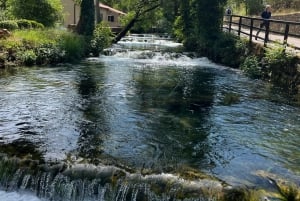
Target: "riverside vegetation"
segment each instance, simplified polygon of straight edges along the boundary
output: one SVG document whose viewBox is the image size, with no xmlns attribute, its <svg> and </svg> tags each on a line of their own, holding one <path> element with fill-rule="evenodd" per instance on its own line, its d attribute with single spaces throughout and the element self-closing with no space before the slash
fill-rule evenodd
<svg viewBox="0 0 300 201">
<path fill-rule="evenodd" d="M 0 23 L 0 27 L 6 28 L 12 31 L 10 36 L 0 39 L 0 67 L 3 68 L 10 66 L 21 66 L 44 65 L 50 65 L 69 62 L 75 62 L 89 55 L 97 56 L 105 47 L 109 47 L 110 43 L 111 30 L 103 23 L 97 24 L 92 37 L 86 37 L 69 31 L 52 28 L 43 28 L 43 25 L 32 21 L 24 20 L 18 20 L 16 21 L 5 21 Z M 31 24 L 36 26 L 29 25 Z"/>
<path fill-rule="evenodd" d="M 274 44 L 269 44 L 268 47 L 264 47 L 258 44 L 251 43 L 251 45 L 247 39 L 240 38 L 230 33 L 222 33 L 212 47 L 205 47 L 199 51 L 198 51 L 201 56 L 206 56 L 215 62 L 228 66 L 241 69 L 248 77 L 255 79 L 262 79 L 270 82 L 276 85 L 287 89 L 289 95 L 291 95 L 295 101 L 299 103 L 300 83 L 299 79 L 300 75 L 299 67 L 300 59 L 293 50 L 287 50 L 284 45 Z"/>
</svg>

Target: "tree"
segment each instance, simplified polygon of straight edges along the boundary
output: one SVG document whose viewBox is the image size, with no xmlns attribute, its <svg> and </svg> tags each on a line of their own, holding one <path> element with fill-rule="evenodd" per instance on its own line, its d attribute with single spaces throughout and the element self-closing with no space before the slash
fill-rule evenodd
<svg viewBox="0 0 300 201">
<path fill-rule="evenodd" d="M 41 23 L 45 26 L 49 27 L 54 26 L 56 22 L 60 21 L 62 18 L 62 14 L 63 8 L 60 0 L 8 0 L 6 6 L 7 6 L 9 11 L 15 18 L 33 20 Z"/>
<path fill-rule="evenodd" d="M 83 35 L 88 36 L 92 36 L 95 26 L 95 9 L 94 0 L 82 0 L 81 3 L 81 9 L 79 21 L 77 25 L 77 33 Z"/>
<path fill-rule="evenodd" d="M 95 11 L 96 15 L 96 24 L 99 24 L 101 20 L 100 11 L 100 6 L 99 8 L 100 1 L 99 0 L 95 0 L 95 5 L 96 13 Z"/>
<path fill-rule="evenodd" d="M 261 13 L 264 7 L 263 4 L 262 0 L 245 0 L 246 10 L 246 15 L 257 15 Z"/>
<path fill-rule="evenodd" d="M 139 0 L 136 5 L 133 12 L 132 11 L 132 15 L 130 15 L 131 19 L 128 20 L 128 22 L 121 32 L 113 39 L 113 43 L 117 43 L 121 38 L 125 36 L 130 29 L 135 25 L 135 23 L 139 21 L 142 16 L 154 10 L 160 6 L 161 5 L 161 1 L 159 0 Z"/>
</svg>

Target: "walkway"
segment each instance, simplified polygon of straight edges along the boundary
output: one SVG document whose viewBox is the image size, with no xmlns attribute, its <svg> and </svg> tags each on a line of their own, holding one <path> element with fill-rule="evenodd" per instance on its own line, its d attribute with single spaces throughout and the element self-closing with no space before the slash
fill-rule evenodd
<svg viewBox="0 0 300 201">
<path fill-rule="evenodd" d="M 300 29 L 300 22 L 296 22 L 279 20 L 269 20 L 270 24 L 269 28 L 265 29 L 261 31 L 257 40 L 255 40 L 255 35 L 259 27 L 259 25 L 263 20 L 260 18 L 251 17 L 235 15 L 225 16 L 224 20 L 223 29 L 227 31 L 231 32 L 244 37 L 248 37 L 250 42 L 254 41 L 265 45 L 270 42 L 275 43 L 284 44 L 288 47 L 294 49 L 300 56 L 300 34 L 298 30 Z M 269 40 L 265 40 L 268 36 Z"/>
</svg>

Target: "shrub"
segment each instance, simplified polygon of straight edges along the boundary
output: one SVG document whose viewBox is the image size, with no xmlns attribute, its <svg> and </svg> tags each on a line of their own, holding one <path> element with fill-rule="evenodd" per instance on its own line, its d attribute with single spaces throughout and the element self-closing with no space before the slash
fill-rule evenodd
<svg viewBox="0 0 300 201">
<path fill-rule="evenodd" d="M 20 19 L 21 20 L 16 20 L 17 25 L 18 23 L 18 28 L 21 29 L 36 29 L 40 28 L 40 29 L 44 28 L 43 24 L 37 22 L 32 20 Z"/>
<path fill-rule="evenodd" d="M 172 30 L 175 37 L 179 42 L 182 42 L 184 40 L 183 25 L 182 16 L 178 16 L 175 20 L 173 27 L 173 30 Z"/>
<path fill-rule="evenodd" d="M 239 39 L 235 36 L 231 34 L 227 33 L 223 33 L 222 35 L 221 33 L 219 39 L 215 41 L 213 46 L 212 49 L 212 59 L 217 62 L 233 67 L 237 68 L 241 64 L 243 60 L 247 50 L 247 46 L 245 42 L 244 41 Z"/>
<path fill-rule="evenodd" d="M 43 24 L 37 22 L 32 20 L 21 19 L 19 20 L 12 20 L 0 21 L 0 28 L 4 28 L 9 30 L 24 29 L 42 29 L 44 28 Z"/>
<path fill-rule="evenodd" d="M 261 72 L 261 68 L 260 66 L 258 57 L 254 56 L 248 56 L 241 65 L 241 70 L 248 76 L 255 79 L 258 78 L 260 78 L 262 73 Z"/>
<path fill-rule="evenodd" d="M 31 29 L 32 27 L 31 22 L 28 20 L 23 19 L 19 20 L 16 20 L 17 25 L 18 23 L 18 28 L 21 29 Z"/>
<path fill-rule="evenodd" d="M 19 52 L 17 55 L 18 58 L 17 58 L 21 63 L 22 64 L 27 66 L 31 66 L 35 64 L 37 57 L 37 56 L 33 50 L 26 50 L 23 52 Z"/>
<path fill-rule="evenodd" d="M 76 34 L 60 30 L 54 29 L 50 29 L 48 30 L 18 30 L 14 32 L 14 37 L 7 40 L 0 40 L 0 48 L 9 52 L 8 54 L 10 61 L 16 61 L 16 60 L 22 64 L 31 65 L 36 64 L 40 65 L 53 64 L 64 62 L 71 62 L 78 59 L 83 58 L 86 46 L 85 43 L 84 38 Z"/>
<path fill-rule="evenodd" d="M 15 30 L 19 28 L 17 22 L 12 20 L 8 20 L 6 21 L 0 21 L 0 28 L 5 29 L 11 30 Z"/>
<path fill-rule="evenodd" d="M 41 23 L 31 20 L 29 20 L 30 23 L 32 28 L 35 29 L 43 29 L 44 27 L 45 26 Z"/>
<path fill-rule="evenodd" d="M 296 56 L 296 55 L 290 52 L 289 51 L 288 53 L 283 45 L 273 45 L 275 46 L 265 48 L 265 54 L 264 58 L 268 64 L 270 66 L 275 70 L 281 68 L 287 67 L 295 65 L 296 61 L 297 61 Z"/>
<path fill-rule="evenodd" d="M 61 50 L 56 44 L 52 43 L 46 43 L 48 44 L 43 44 L 35 48 L 35 52 L 37 56 L 36 60 L 36 64 L 40 65 L 53 64 L 60 63 L 64 61 L 65 53 L 65 51 Z"/>
<path fill-rule="evenodd" d="M 62 11 L 63 9 L 60 0 L 21 0 L 23 1 L 17 0 L 8 0 L 7 2 L 7 6 L 9 11 L 15 18 L 19 19 L 23 19 L 34 20 L 39 22 L 48 27 L 54 26 L 57 21 L 62 19 Z"/>
<path fill-rule="evenodd" d="M 65 52 L 65 54 L 64 56 L 67 61 L 75 61 L 80 59 L 84 56 L 85 48 L 85 41 L 83 37 L 76 34 L 75 33 L 67 32 L 68 33 L 63 33 L 58 40 L 59 48 Z"/>
<path fill-rule="evenodd" d="M 111 37 L 112 33 L 110 28 L 108 24 L 103 22 L 100 22 L 96 27 L 93 33 L 93 37 L 90 43 L 90 50 L 93 55 L 94 56 L 98 56 L 100 52 L 104 51 L 102 50 L 110 46 L 111 42 Z"/>
</svg>

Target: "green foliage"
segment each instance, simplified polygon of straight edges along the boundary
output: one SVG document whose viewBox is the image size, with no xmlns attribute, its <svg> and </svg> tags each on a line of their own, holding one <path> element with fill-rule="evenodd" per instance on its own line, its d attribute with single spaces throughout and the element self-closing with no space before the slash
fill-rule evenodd
<svg viewBox="0 0 300 201">
<path fill-rule="evenodd" d="M 264 9 L 264 5 L 263 5 L 261 0 L 245 0 L 246 8 L 246 14 L 249 15 L 260 15 L 260 14 Z"/>
<path fill-rule="evenodd" d="M 39 65 L 53 64 L 60 63 L 64 61 L 69 61 L 66 59 L 64 59 L 65 55 L 65 51 L 59 48 L 58 45 L 57 45 L 53 43 L 45 43 L 47 44 L 43 44 L 35 48 L 35 52 L 37 56 L 36 59 L 36 64 Z"/>
<path fill-rule="evenodd" d="M 259 60 L 259 58 L 255 56 L 248 56 L 245 60 L 241 65 L 241 70 L 247 75 L 252 78 L 257 79 L 255 78 L 260 78 L 262 74 L 260 65 Z"/>
<path fill-rule="evenodd" d="M 21 63 L 27 66 L 31 66 L 35 64 L 37 57 L 37 56 L 33 50 L 26 50 L 23 52 L 19 52 L 17 55 L 17 60 L 20 60 Z"/>
<path fill-rule="evenodd" d="M 266 1 L 258 0 L 228 0 L 226 4 L 232 8 L 233 8 L 233 12 L 236 14 L 240 14 L 245 15 L 245 14 L 250 15 L 255 15 L 259 14 L 263 10 L 266 3 L 271 5 L 273 11 L 288 10 L 292 10 L 299 11 L 300 7 L 300 1 L 298 0 L 270 0 Z"/>
<path fill-rule="evenodd" d="M 63 8 L 60 0 L 8 0 L 7 3 L 8 9 L 9 11 L 15 18 L 20 19 L 24 19 L 33 20 L 41 23 L 45 26 L 50 27 L 55 25 L 55 23 L 62 19 L 62 12 Z"/>
<path fill-rule="evenodd" d="M 18 29 L 18 25 L 16 21 L 8 20 L 6 21 L 0 21 L 0 28 L 4 28 L 9 30 L 13 30 Z"/>
<path fill-rule="evenodd" d="M 286 183 L 276 183 L 277 186 L 281 195 L 285 198 L 286 201 L 299 201 L 300 199 L 300 188 L 295 184 L 291 184 L 287 185 Z"/>
<path fill-rule="evenodd" d="M 18 30 L 13 33 L 16 38 L 20 38 L 24 45 L 25 44 L 27 47 L 32 48 L 38 46 L 42 44 L 49 43 L 53 42 L 53 41 L 57 36 L 56 32 L 55 31 L 45 30 Z"/>
<path fill-rule="evenodd" d="M 224 64 L 228 66 L 234 67 L 237 68 L 243 60 L 245 56 L 246 52 L 248 48 L 247 44 L 245 41 L 241 40 L 234 35 L 232 34 L 227 33 L 223 33 L 221 34 L 220 34 L 218 39 L 214 42 L 212 47 L 207 47 L 212 51 L 211 55 L 207 55 L 209 56 L 216 62 Z"/>
<path fill-rule="evenodd" d="M 214 60 L 214 61 L 225 64 L 225 65 L 229 65 L 236 60 L 235 49 L 235 42 L 236 40 L 234 36 L 226 33 L 219 36 L 221 37 L 217 40 L 215 42 L 213 46 Z"/>
<path fill-rule="evenodd" d="M 224 99 L 223 97 L 222 104 L 228 106 L 229 106 L 233 104 L 238 104 L 236 103 L 240 102 L 240 94 L 232 93 L 227 93 L 225 94 L 224 95 Z"/>
<path fill-rule="evenodd" d="M 21 19 L 19 20 L 12 20 L 0 21 L 0 28 L 5 28 L 9 30 L 24 29 L 35 29 L 40 28 L 40 29 L 44 28 L 43 24 L 37 22 L 32 20 Z"/>
<path fill-rule="evenodd" d="M 119 19 L 122 26 L 126 26 L 126 24 L 127 24 L 134 18 L 135 14 L 136 13 L 132 11 L 130 12 L 129 12 L 125 15 L 124 16 L 120 16 L 120 19 Z"/>
<path fill-rule="evenodd" d="M 273 47 L 269 47 L 265 48 L 265 54 L 264 58 L 270 67 L 271 66 L 274 70 L 278 69 L 291 66 L 294 66 L 297 60 L 295 55 L 293 53 L 289 52 L 288 53 L 283 45 L 274 45 Z"/>
<path fill-rule="evenodd" d="M 184 24 L 182 17 L 183 16 L 178 16 L 175 21 L 173 27 L 173 33 L 176 39 L 180 42 L 182 42 L 183 41 L 185 37 L 184 37 L 183 22 Z"/>
<path fill-rule="evenodd" d="M 173 26 L 173 32 L 176 37 L 178 37 L 178 40 L 183 42 L 185 46 L 188 50 L 201 52 L 207 52 L 207 48 L 212 46 L 217 39 L 218 41 L 219 35 L 223 32 L 220 28 L 223 16 L 223 7 L 225 3 L 225 0 L 220 0 L 200 1 L 190 0 L 188 1 L 184 1 L 176 2 L 179 4 L 174 6 L 176 9 L 178 6 L 178 12 L 173 12 L 178 16 L 171 19 L 174 19 Z"/>
<path fill-rule="evenodd" d="M 18 28 L 21 29 L 30 29 L 34 28 L 32 29 L 40 28 L 40 29 L 44 28 L 44 25 L 35 21 L 31 20 L 22 19 L 18 20 L 15 20 L 18 25 Z"/>
<path fill-rule="evenodd" d="M 14 37 L 10 38 L 6 40 L 0 40 L 0 47 L 3 51 L 8 50 L 6 53 L 7 57 L 6 59 L 10 61 L 15 62 L 21 65 L 32 65 L 36 64 L 40 65 L 53 64 L 63 62 L 72 62 L 77 60 L 83 58 L 86 46 L 84 38 L 74 33 L 64 31 L 55 29 L 50 29 L 48 30 L 19 30 L 14 32 Z"/>
<path fill-rule="evenodd" d="M 96 27 L 94 31 L 92 40 L 91 41 L 90 49 L 91 53 L 95 56 L 98 56 L 101 51 L 105 48 L 109 47 L 111 44 L 111 37 L 112 33 L 110 28 L 108 24 L 103 22 L 100 22 Z"/>
<path fill-rule="evenodd" d="M 221 200 L 224 201 L 256 201 L 261 200 L 261 193 L 257 191 L 248 189 L 241 189 L 233 188 L 235 189 L 228 190 L 225 194 L 223 199 Z"/>
<path fill-rule="evenodd" d="M 59 49 L 64 52 L 64 59 L 68 61 L 75 61 L 81 58 L 83 58 L 85 51 L 85 41 L 83 37 L 69 32 L 66 32 L 61 34 L 57 41 Z"/>
</svg>

